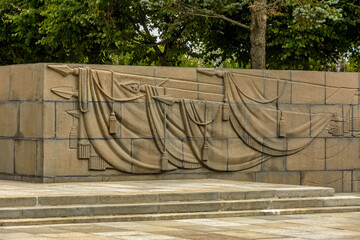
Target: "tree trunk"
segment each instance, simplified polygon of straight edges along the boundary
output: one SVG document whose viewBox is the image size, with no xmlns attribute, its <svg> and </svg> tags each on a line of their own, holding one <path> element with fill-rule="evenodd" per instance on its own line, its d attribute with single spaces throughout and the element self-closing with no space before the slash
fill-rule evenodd
<svg viewBox="0 0 360 240">
<path fill-rule="evenodd" d="M 252 69 L 266 69 L 266 33 L 267 17 L 266 10 L 267 0 L 255 0 L 253 5 L 251 8 L 251 14 L 252 20 L 251 18 L 250 32 L 251 50 L 250 52 Z"/>
</svg>

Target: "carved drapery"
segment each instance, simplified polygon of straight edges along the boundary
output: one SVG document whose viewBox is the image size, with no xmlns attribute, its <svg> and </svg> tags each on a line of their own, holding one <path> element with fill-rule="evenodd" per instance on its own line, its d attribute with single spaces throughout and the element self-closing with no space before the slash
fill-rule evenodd
<svg viewBox="0 0 360 240">
<path fill-rule="evenodd" d="M 152 85 L 150 79 L 142 76 L 131 77 L 127 74 L 115 73 L 111 71 L 96 70 L 87 68 L 79 68 L 75 70 L 68 68 L 71 73 L 77 76 L 79 90 L 70 93 L 53 89 L 59 96 L 78 97 L 78 108 L 68 112 L 78 119 L 78 136 L 77 141 L 78 159 L 89 159 L 90 170 L 104 170 L 108 168 L 114 168 L 120 171 L 131 173 L 157 173 L 181 168 L 190 169 L 205 167 L 216 171 L 237 171 L 251 168 L 273 157 L 291 155 L 303 149 L 328 126 L 334 115 L 330 113 L 322 113 L 314 114 L 279 110 L 272 102 L 277 100 L 282 94 L 287 82 L 276 96 L 270 99 L 265 99 L 253 82 L 234 77 L 234 74 L 228 73 L 222 74 L 224 85 L 224 102 L 203 101 L 191 99 L 178 98 L 167 95 L 164 87 Z M 142 148 L 142 151 L 158 151 L 158 159 L 150 159 L 135 157 L 132 147 L 135 139 L 146 139 L 154 142 L 156 147 Z M 71 145 L 74 149 L 76 131 L 72 129 Z M 301 119 L 300 124 L 290 122 L 292 119 Z M 309 137 L 303 137 L 307 132 Z"/>
</svg>

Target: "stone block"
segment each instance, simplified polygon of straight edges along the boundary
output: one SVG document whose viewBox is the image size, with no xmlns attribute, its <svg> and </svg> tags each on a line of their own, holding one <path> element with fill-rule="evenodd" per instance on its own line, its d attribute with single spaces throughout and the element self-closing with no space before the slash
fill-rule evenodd
<svg viewBox="0 0 360 240">
<path fill-rule="evenodd" d="M 286 159 L 286 169 L 291 171 L 296 170 L 325 170 L 325 140 L 323 139 L 314 139 L 311 144 L 301 151 L 293 155 L 287 156 Z"/>
<path fill-rule="evenodd" d="M 197 72 L 197 79 L 196 77 L 197 82 L 202 83 L 212 84 L 220 86 L 223 86 L 223 79 L 217 76 L 210 76 Z M 201 68 L 201 70 L 205 70 L 207 69 Z M 209 69 L 207 70 L 211 70 L 213 69 Z"/>
<path fill-rule="evenodd" d="M 73 125 L 79 126 L 78 125 L 79 119 L 75 118 L 66 112 L 68 111 L 72 111 L 77 108 L 77 103 L 75 102 L 67 102 L 63 101 L 65 102 L 60 102 L 48 103 L 45 109 L 44 110 L 44 117 L 47 116 L 51 119 L 51 118 L 55 118 L 55 127 L 54 137 L 58 139 L 68 139 L 71 130 Z M 47 130 L 52 136 L 52 132 L 51 130 L 53 126 L 51 126 L 53 124 L 49 124 L 50 126 L 46 126 L 44 134 L 49 134 L 45 132 L 47 128 L 49 130 Z"/>
<path fill-rule="evenodd" d="M 55 71 L 52 70 L 48 68 L 48 65 L 58 65 L 56 64 L 45 64 L 44 67 L 44 79 L 43 83 L 44 87 L 43 98 L 44 100 L 61 101 L 65 101 L 67 100 L 55 94 L 50 90 L 53 88 L 63 87 L 65 86 L 70 87 L 74 90 L 78 90 L 78 79 L 76 76 L 70 75 L 64 77 Z M 66 64 L 70 67 L 73 68 L 77 67 L 81 67 L 81 65 L 79 64 Z M 70 100 L 74 100 L 77 98 L 73 98 Z"/>
<path fill-rule="evenodd" d="M 265 93 L 264 97 L 269 100 L 278 98 L 278 101 L 284 103 L 290 103 L 290 88 L 291 82 L 290 75 L 290 71 L 272 70 L 265 70 L 264 73 L 264 77 Z M 284 82 L 287 81 L 287 83 Z"/>
<path fill-rule="evenodd" d="M 19 105 L 20 111 L 20 131 L 23 137 L 26 138 L 41 138 L 42 136 L 43 131 L 43 103 L 39 102 L 24 102 Z M 45 121 L 49 121 L 45 119 L 44 119 Z"/>
<path fill-rule="evenodd" d="M 297 104 L 324 104 L 325 102 L 325 87 L 323 86 L 307 84 L 308 83 L 303 83 L 293 82 L 292 85 L 292 91 L 291 89 L 292 95 L 292 103 Z"/>
<path fill-rule="evenodd" d="M 344 171 L 343 174 L 343 187 L 342 192 L 351 192 L 353 191 L 352 180 L 352 171 Z"/>
<path fill-rule="evenodd" d="M 2 173 L 6 173 L 13 174 L 14 172 L 14 141 L 11 139 L 0 139 L 0 172 Z"/>
<path fill-rule="evenodd" d="M 333 114 L 333 116 L 337 119 L 342 119 L 344 115 L 343 114 L 343 107 L 338 105 L 313 105 L 315 106 L 311 106 L 311 114 L 324 113 L 329 114 Z M 343 130 L 343 126 L 342 122 L 329 121 L 331 122 L 328 125 L 317 137 L 335 137 L 330 133 L 329 133 L 328 129 L 336 128 L 340 128 L 339 130 L 342 136 Z M 312 137 L 316 137 L 313 131 L 312 131 L 311 135 Z"/>
<path fill-rule="evenodd" d="M 120 120 L 121 125 L 120 130 L 121 134 L 121 138 L 135 138 L 133 139 L 142 138 L 153 138 L 148 122 L 147 116 L 146 103 L 137 103 L 127 102 L 121 104 L 121 122 Z"/>
<path fill-rule="evenodd" d="M 279 109 L 283 111 L 282 114 L 285 124 L 287 130 L 286 133 L 286 137 L 293 138 L 299 138 L 310 137 L 310 128 L 311 130 L 310 123 L 310 116 L 308 115 L 310 112 L 310 107 L 306 105 L 295 105 L 283 104 L 279 104 Z M 308 131 L 301 131 L 296 129 L 308 129 Z M 277 117 L 280 118 L 280 116 Z"/>
<path fill-rule="evenodd" d="M 195 68 L 177 67 L 156 67 L 155 74 L 156 78 L 169 78 L 170 80 L 172 79 L 187 80 L 192 82 L 196 82 L 197 80 L 197 72 Z"/>
<path fill-rule="evenodd" d="M 0 136 L 3 137 L 12 137 L 16 135 L 19 135 L 18 130 L 19 124 L 18 126 L 19 107 L 19 103 L 15 102 L 2 102 L 4 103 L 0 103 Z"/>
<path fill-rule="evenodd" d="M 37 141 L 29 141 L 21 140 L 19 141 L 15 141 L 15 172 L 16 174 L 25 175 L 34 175 L 41 174 L 41 161 L 40 157 L 41 151 L 40 147 Z"/>
<path fill-rule="evenodd" d="M 4 197 L 0 198 L 0 207 L 11 207 L 28 206 L 35 206 L 36 204 L 36 197 Z"/>
<path fill-rule="evenodd" d="M 161 156 L 161 152 L 160 151 L 157 147 L 153 139 L 140 139 L 136 140 L 132 140 L 132 158 L 140 160 L 145 163 L 148 164 L 158 166 L 160 167 Z M 143 149 L 148 149 L 151 151 L 143 151 Z"/>
<path fill-rule="evenodd" d="M 300 183 L 300 173 L 298 172 L 278 172 L 272 171 L 274 172 L 260 172 L 256 173 L 256 182 L 274 183 L 281 184 L 288 184 L 299 185 Z"/>
<path fill-rule="evenodd" d="M 325 86 L 325 72 L 306 71 L 291 71 L 291 80 L 295 83 L 305 83 L 314 84 L 318 85 Z"/>
<path fill-rule="evenodd" d="M 232 151 L 223 152 L 225 156 L 225 152 L 228 156 L 228 165 L 227 170 L 232 171 L 236 170 L 240 165 L 244 169 L 243 172 L 248 172 L 246 171 L 252 172 L 261 170 L 261 164 L 262 158 L 261 154 L 256 151 L 255 151 L 247 145 L 243 143 L 244 142 L 240 139 L 228 139 L 228 149 L 232 149 Z"/>
<path fill-rule="evenodd" d="M 69 149 L 69 140 L 44 140 L 44 176 L 49 176 L 84 175 L 89 175 L 88 166 L 88 160 L 78 160 L 77 155 L 77 149 Z"/>
<path fill-rule="evenodd" d="M 11 80 L 10 91 L 10 100 L 38 100 L 42 98 L 42 91 L 43 69 L 43 64 L 26 64 L 24 65 L 12 65 L 10 69 L 11 69 L 10 76 Z"/>
<path fill-rule="evenodd" d="M 84 196 L 78 195 L 80 196 L 39 196 L 38 199 L 38 204 L 41 205 L 49 205 L 53 206 L 60 205 L 76 205 L 95 204 L 99 203 L 98 200 L 98 196 L 94 195 Z"/>
<path fill-rule="evenodd" d="M 360 142 L 358 138 L 330 138 L 326 140 L 326 170 L 339 170 L 356 169 L 360 169 Z"/>
<path fill-rule="evenodd" d="M 265 171 L 281 171 L 285 170 L 285 165 L 286 157 L 273 157 L 268 160 L 262 163 L 262 170 Z"/>
<path fill-rule="evenodd" d="M 0 66 L 0 101 L 4 101 L 9 100 L 10 86 L 10 66 Z"/>
<path fill-rule="evenodd" d="M 212 102 L 223 102 L 224 100 L 224 96 L 221 94 L 207 93 L 199 92 L 199 94 L 198 99 L 200 100 L 204 100 Z"/>
<path fill-rule="evenodd" d="M 176 98 L 181 98 L 190 99 L 194 100 L 199 99 L 199 93 L 196 89 L 189 91 L 191 90 L 184 90 L 172 88 L 166 88 L 166 94 L 169 95 L 170 95 Z"/>
<path fill-rule="evenodd" d="M 301 185 L 316 186 L 330 187 L 335 189 L 336 192 L 342 192 L 343 190 L 343 172 L 341 171 L 303 171 L 305 172 L 301 172 Z"/>
<path fill-rule="evenodd" d="M 196 212 L 202 212 L 219 211 L 220 209 L 220 203 L 218 202 L 212 202 L 205 204 L 203 204 L 194 202 L 192 203 L 181 203 L 171 204 L 171 203 L 159 205 L 158 208 L 159 213 L 177 213 Z"/>
<path fill-rule="evenodd" d="M 352 173 L 352 188 L 353 192 L 360 192 L 360 170 L 354 170 Z"/>
<path fill-rule="evenodd" d="M 43 102 L 43 121 L 42 119 L 43 125 L 43 137 L 46 138 L 55 138 L 56 128 L 56 114 L 55 107 L 56 103 L 54 102 Z"/>
<path fill-rule="evenodd" d="M 359 88 L 358 75 L 358 73 L 346 72 L 326 72 L 326 86 L 332 87 L 351 88 L 355 88 L 353 89 Z"/>
<path fill-rule="evenodd" d="M 208 93 L 212 93 L 222 95 L 224 93 L 224 89 L 223 86 L 216 85 L 212 84 L 203 83 L 199 83 L 198 88 L 200 92 Z M 193 87 L 192 89 L 194 89 Z"/>
</svg>

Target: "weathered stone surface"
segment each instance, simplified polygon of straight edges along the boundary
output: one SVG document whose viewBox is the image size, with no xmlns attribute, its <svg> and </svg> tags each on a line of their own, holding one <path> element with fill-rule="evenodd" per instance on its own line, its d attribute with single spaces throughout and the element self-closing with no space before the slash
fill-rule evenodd
<svg viewBox="0 0 360 240">
<path fill-rule="evenodd" d="M 43 135 L 43 120 L 47 121 L 52 119 L 47 120 L 43 119 L 43 107 L 42 103 L 38 102 L 24 102 L 19 105 L 20 111 L 20 132 L 24 138 L 41 138 Z"/>
<path fill-rule="evenodd" d="M 4 101 L 9 100 L 10 86 L 10 66 L 0 66 L 0 101 Z"/>
<path fill-rule="evenodd" d="M 356 101 L 359 81 L 358 73 L 341 73 L 231 69 L 210 69 L 180 68 L 63 64 L 35 64 L 0 67 L 2 89 L 0 93 L 0 114 L 5 117 L 0 120 L 0 135 L 4 150 L 0 168 L 1 178 L 8 174 L 15 180 L 54 182 L 166 179 L 213 178 L 300 184 L 315 182 L 336 187 L 337 191 L 355 191 L 354 173 L 360 168 L 359 161 L 360 109 Z M 341 172 L 341 186 L 336 179 L 329 182 L 312 176 L 317 173 L 336 175 Z M 16 149 L 12 156 L 11 148 Z"/>
<path fill-rule="evenodd" d="M 10 68 L 10 77 L 11 81 L 10 88 L 10 100 L 39 100 L 42 96 L 42 88 L 44 65 L 42 64 L 28 64 L 24 65 L 12 65 Z"/>
<path fill-rule="evenodd" d="M 0 139 L 0 172 L 3 173 L 13 174 L 14 172 L 14 141 L 11 139 Z"/>
<path fill-rule="evenodd" d="M 39 171 L 41 167 L 41 160 L 39 155 L 40 151 L 40 149 L 37 141 L 32 141 L 18 140 L 20 141 L 15 141 L 15 174 L 34 175 L 41 174 L 41 171 Z M 36 167 L 39 166 L 39 168 Z"/>
<path fill-rule="evenodd" d="M 302 185 L 313 186 L 325 186 L 334 188 L 336 192 L 342 192 L 343 190 L 343 172 L 341 171 L 310 171 L 308 172 L 302 172 L 301 175 L 301 183 Z"/>
<path fill-rule="evenodd" d="M 288 156 L 286 158 L 286 169 L 291 171 L 296 170 L 325 170 L 325 140 L 323 139 L 315 139 L 309 146 L 299 153 L 294 155 Z"/>
<path fill-rule="evenodd" d="M 20 138 L 22 134 L 20 132 L 18 118 L 20 114 L 19 111 L 19 103 L 15 102 L 3 102 L 5 103 L 0 103 L 0 117 L 1 115 L 0 119 L 0 136 L 3 137 L 12 137 L 18 135 Z"/>
</svg>

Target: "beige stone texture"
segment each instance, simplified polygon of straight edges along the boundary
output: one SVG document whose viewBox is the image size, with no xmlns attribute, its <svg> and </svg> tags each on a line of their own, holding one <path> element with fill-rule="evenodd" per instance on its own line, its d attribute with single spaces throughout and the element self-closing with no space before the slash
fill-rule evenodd
<svg viewBox="0 0 360 240">
<path fill-rule="evenodd" d="M 357 88 L 359 87 L 358 78 L 358 73 L 344 72 L 326 72 L 326 86 L 340 87 L 347 88 Z"/>
<path fill-rule="evenodd" d="M 43 137 L 46 138 L 55 138 L 56 128 L 56 116 L 55 107 L 56 103 L 54 102 L 43 102 L 43 120 L 42 118 L 43 126 Z"/>
<path fill-rule="evenodd" d="M 43 70 L 44 64 L 27 64 L 25 65 L 12 65 L 10 69 L 11 69 L 10 76 L 11 80 L 10 95 L 10 100 L 38 100 L 42 98 L 43 74 Z"/>
<path fill-rule="evenodd" d="M 197 71 L 196 68 L 173 67 L 156 67 L 155 74 L 157 79 L 158 78 L 169 78 L 169 80 L 174 79 L 185 80 L 193 82 L 195 82 L 197 78 L 196 75 L 197 75 Z"/>
<path fill-rule="evenodd" d="M 198 73 L 197 76 L 197 81 L 200 83 L 213 84 L 218 86 L 222 86 L 224 85 L 223 80 L 223 79 L 216 76 L 208 76 L 204 74 L 200 73 Z"/>
<path fill-rule="evenodd" d="M 260 137 L 269 138 L 276 137 L 278 136 L 277 129 L 277 122 L 276 120 L 277 116 L 276 109 L 269 107 L 270 111 L 260 111 L 263 109 L 259 108 L 258 104 L 254 105 L 247 105 L 246 107 L 245 118 L 244 124 L 246 129 L 246 124 L 251 124 L 254 128 L 258 129 L 262 129 L 261 136 L 254 136 L 256 137 Z M 269 119 L 270 117 L 271 121 L 266 122 L 266 127 L 264 127 L 264 122 L 268 119 Z M 250 112 L 251 114 L 248 113 Z"/>
<path fill-rule="evenodd" d="M 323 113 L 330 113 L 335 115 L 333 116 L 339 119 L 343 118 L 343 110 L 342 106 L 338 105 L 315 105 L 311 106 L 311 112 L 312 114 Z M 326 129 L 325 129 L 316 137 L 335 137 Z M 328 127 L 334 127 L 337 123 L 330 121 Z M 313 137 L 314 135 L 312 132 L 311 136 Z M 341 125 L 341 130 L 342 128 L 342 123 Z"/>
<path fill-rule="evenodd" d="M 88 160 L 78 160 L 77 155 L 77 149 L 69 149 L 69 140 L 44 140 L 44 176 L 50 176 L 73 175 L 83 175 L 88 174 Z"/>
<path fill-rule="evenodd" d="M 199 97 L 199 92 L 195 89 L 191 91 L 189 90 L 183 90 L 172 88 L 166 88 L 166 94 L 169 95 L 170 95 L 176 98 L 194 99 L 198 99 Z"/>
<path fill-rule="evenodd" d="M 275 171 L 271 172 L 260 172 L 256 173 L 256 182 L 274 183 L 281 184 L 288 184 L 299 185 L 300 183 L 300 173 L 298 172 L 278 172 Z"/>
<path fill-rule="evenodd" d="M 262 101 L 264 101 L 263 100 L 265 96 L 265 80 L 262 76 L 262 71 L 258 71 L 261 72 L 261 75 L 244 73 L 236 74 L 234 74 L 235 84 L 240 87 L 242 92 L 246 93 L 246 97 L 243 98 L 243 102 L 247 103 L 251 103 L 255 102 L 251 99 L 256 99 Z M 259 99 L 260 95 L 262 97 Z M 258 72 L 257 70 L 256 73 Z"/>
<path fill-rule="evenodd" d="M 66 112 L 69 111 L 74 110 L 74 106 L 77 105 L 75 102 L 55 102 L 54 111 L 55 111 L 53 119 L 56 115 L 56 120 L 55 127 L 56 125 L 55 133 L 55 137 L 61 139 L 65 138 L 69 138 L 69 134 L 74 123 L 78 126 L 78 120 L 76 117 L 74 122 L 73 116 L 72 116 Z M 52 109 L 50 108 L 54 107 L 49 103 L 48 109 L 49 112 L 44 114 L 49 114 L 50 119 L 52 114 Z M 52 126 L 50 124 L 50 133 L 51 131 Z"/>
<path fill-rule="evenodd" d="M 42 113 L 43 103 L 39 102 L 22 102 L 20 105 L 20 131 L 23 137 L 26 138 L 41 138 L 42 136 L 43 124 L 43 115 Z"/>
<path fill-rule="evenodd" d="M 40 145 L 38 141 L 33 141 L 17 140 L 19 141 L 15 141 L 15 173 L 17 174 L 28 175 L 41 175 L 41 163 L 42 165 L 41 158 L 41 143 Z"/>
<path fill-rule="evenodd" d="M 19 107 L 19 103 L 15 102 L 3 102 L 5 103 L 0 103 L 0 136 L 3 137 L 12 137 L 16 135 L 18 128 L 18 123 Z"/>
<path fill-rule="evenodd" d="M 299 137 L 301 138 L 310 136 L 310 117 L 305 115 L 296 115 L 292 114 L 292 112 L 309 114 L 310 110 L 310 107 L 306 105 L 295 105 L 283 104 L 279 104 L 279 110 L 283 110 L 283 117 L 286 125 L 286 129 L 287 129 L 291 130 L 298 126 L 303 126 L 304 124 L 309 131 L 306 131 L 296 134 L 296 136 L 292 136 L 288 133 L 287 137 Z"/>
<path fill-rule="evenodd" d="M 352 187 L 353 192 L 360 192 L 360 170 L 354 170 L 352 173 L 352 186 L 353 188 Z"/>
<path fill-rule="evenodd" d="M 325 88 L 322 86 L 313 85 L 305 83 L 301 83 L 293 82 L 292 85 L 292 103 L 299 104 L 324 104 L 325 102 Z"/>
<path fill-rule="evenodd" d="M 225 99 L 224 98 L 222 94 L 218 94 L 204 93 L 200 92 L 199 95 L 199 100 L 203 100 L 215 102 L 221 102 Z"/>
<path fill-rule="evenodd" d="M 121 116 L 125 116 L 121 118 L 121 124 L 120 128 L 121 134 L 121 138 L 153 138 L 150 128 L 148 123 L 139 126 L 138 122 L 144 118 L 145 118 L 147 112 L 145 103 L 133 103 L 130 102 L 126 103 L 122 103 L 121 106 Z"/>
<path fill-rule="evenodd" d="M 360 169 L 360 142 L 358 138 L 330 138 L 326 140 L 326 170 L 337 170 L 356 169 Z"/>
<path fill-rule="evenodd" d="M 161 154 L 161 153 L 155 144 L 155 142 L 151 139 L 140 139 L 136 140 L 132 140 L 132 157 L 135 159 L 141 159 L 141 161 L 147 164 L 155 165 L 160 166 Z M 144 149 L 148 149 L 145 152 Z"/>
<path fill-rule="evenodd" d="M 293 82 L 306 83 L 314 84 L 318 85 L 325 86 L 325 72 L 306 71 L 291 71 L 291 79 Z"/>
<path fill-rule="evenodd" d="M 286 170 L 325 170 L 325 140 L 323 139 L 316 139 L 312 141 L 312 143 L 303 150 L 293 155 L 287 156 L 286 159 Z"/>
<path fill-rule="evenodd" d="M 358 97 L 356 93 L 358 89 L 358 73 L 349 73 L 331 72 L 327 72 L 326 75 L 326 104 L 358 104 Z"/>
<path fill-rule="evenodd" d="M 290 71 L 269 70 L 265 70 L 264 73 L 265 93 L 264 97 L 267 99 L 273 99 L 279 96 L 278 100 L 279 102 L 288 103 L 290 102 L 290 90 L 289 92 L 291 82 L 290 77 Z M 285 81 L 289 81 L 286 84 L 285 86 Z M 281 92 L 283 89 L 284 88 L 282 95 Z"/>
<path fill-rule="evenodd" d="M 49 65 L 58 65 L 56 64 L 45 64 L 44 67 L 44 79 L 43 86 L 44 84 L 43 95 L 43 99 L 46 100 L 61 101 L 65 101 L 67 100 L 53 93 L 51 90 L 53 88 L 68 86 L 73 88 L 75 90 L 79 89 L 78 88 L 78 84 L 77 77 L 70 75 L 64 77 L 58 73 L 52 70 L 47 67 Z M 73 68 L 77 67 L 81 67 L 81 65 L 79 64 L 68 64 L 69 67 Z M 74 100 L 77 98 L 73 98 L 70 100 Z"/>
<path fill-rule="evenodd" d="M 281 171 L 285 170 L 285 165 L 286 157 L 273 157 L 268 160 L 262 163 L 262 170 L 265 171 Z"/>
<path fill-rule="evenodd" d="M 0 101 L 9 100 L 10 75 L 10 66 L 0 66 Z"/>
<path fill-rule="evenodd" d="M 14 141 L 11 139 L 0 139 L 0 172 L 3 173 L 13 174 L 14 172 Z"/>
<path fill-rule="evenodd" d="M 209 93 L 213 93 L 222 95 L 224 92 L 224 88 L 221 86 L 212 84 L 200 83 L 199 84 L 199 91 L 202 92 Z"/>
<path fill-rule="evenodd" d="M 334 188 L 336 192 L 342 192 L 343 190 L 343 172 L 341 171 L 304 171 L 306 172 L 301 172 L 301 185 L 314 186 L 318 186 L 329 187 Z"/>
<path fill-rule="evenodd" d="M 342 192 L 352 192 L 353 187 L 352 184 L 352 171 L 344 171 L 343 174 L 343 187 Z"/>
</svg>

